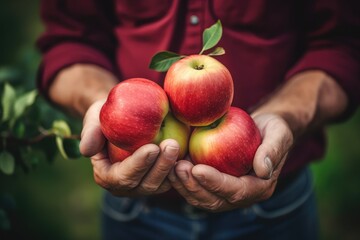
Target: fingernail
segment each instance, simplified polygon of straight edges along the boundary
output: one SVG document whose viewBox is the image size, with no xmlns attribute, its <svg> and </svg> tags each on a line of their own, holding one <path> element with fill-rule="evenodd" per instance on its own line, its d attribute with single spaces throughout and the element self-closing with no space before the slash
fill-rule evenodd
<svg viewBox="0 0 360 240">
<path fill-rule="evenodd" d="M 183 181 L 187 181 L 189 178 L 189 176 L 187 172 L 185 171 L 181 171 L 179 172 L 178 173 L 178 177 Z"/>
<path fill-rule="evenodd" d="M 177 147 L 170 146 L 166 146 L 164 150 L 164 154 L 166 159 L 171 160 L 176 160 L 178 158 L 179 148 Z"/>
<path fill-rule="evenodd" d="M 151 163 L 155 161 L 156 160 L 159 153 L 157 150 L 156 152 L 152 152 L 148 154 L 147 161 Z"/>
<path fill-rule="evenodd" d="M 268 169 L 269 173 L 268 178 L 272 178 L 271 177 L 273 173 L 273 166 L 270 158 L 269 157 L 265 157 L 264 161 L 266 166 Z"/>
</svg>

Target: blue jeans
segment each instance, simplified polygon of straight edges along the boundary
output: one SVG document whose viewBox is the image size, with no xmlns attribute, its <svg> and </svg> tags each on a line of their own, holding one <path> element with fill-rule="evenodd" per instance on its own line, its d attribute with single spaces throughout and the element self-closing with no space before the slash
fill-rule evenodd
<svg viewBox="0 0 360 240">
<path fill-rule="evenodd" d="M 311 172 L 306 168 L 289 184 L 280 191 L 274 193 L 271 198 L 248 208 L 219 213 L 208 213 L 204 211 L 195 211 L 190 205 L 184 204 L 183 211 L 173 211 L 160 207 L 149 207 L 146 199 L 115 198 L 107 192 L 104 196 L 102 220 L 103 224 L 103 239 L 162 239 L 181 240 L 202 239 L 206 240 L 235 239 L 300 240 L 313 240 L 318 239 L 318 219 L 315 199 L 313 189 Z"/>
</svg>

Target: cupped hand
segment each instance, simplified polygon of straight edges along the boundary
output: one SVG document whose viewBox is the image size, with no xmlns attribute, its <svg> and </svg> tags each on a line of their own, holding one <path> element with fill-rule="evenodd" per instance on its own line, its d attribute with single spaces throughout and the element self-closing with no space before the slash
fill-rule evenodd
<svg viewBox="0 0 360 240">
<path fill-rule="evenodd" d="M 247 207 L 257 202 L 268 199 L 273 193 L 280 173 L 288 152 L 293 143 L 293 135 L 286 122 L 280 116 L 272 114 L 259 114 L 253 116 L 255 122 L 260 131 L 262 138 L 262 142 L 255 154 L 253 165 L 253 173 L 245 176 L 235 177 L 221 172 L 209 166 L 200 164 L 194 166 L 190 161 L 184 160 L 178 161 L 170 173 L 168 178 L 173 186 L 187 201 L 190 205 L 215 212 L 224 211 L 236 208 Z"/>
<path fill-rule="evenodd" d="M 148 144 L 141 147 L 130 156 L 121 162 L 111 164 L 106 151 L 106 140 L 101 131 L 99 117 L 100 109 L 106 100 L 99 100 L 92 105 L 88 110 L 84 118 L 82 134 L 81 135 L 80 150 L 83 155 L 91 158 L 93 169 L 95 182 L 102 187 L 106 189 L 114 195 L 119 196 L 142 196 L 162 193 L 167 191 L 172 187 L 167 178 L 170 171 L 174 166 L 179 153 L 179 145 L 176 141 L 169 139 L 165 140 L 158 146 L 154 144 Z"/>
</svg>

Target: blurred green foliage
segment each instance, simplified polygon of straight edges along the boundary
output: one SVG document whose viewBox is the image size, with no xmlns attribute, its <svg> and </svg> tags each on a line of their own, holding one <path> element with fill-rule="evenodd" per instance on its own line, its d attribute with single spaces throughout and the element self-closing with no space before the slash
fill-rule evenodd
<svg viewBox="0 0 360 240">
<path fill-rule="evenodd" d="M 324 240 L 330 240 L 345 239 L 347 240 L 360 238 L 360 223 L 358 219 L 360 212 L 360 175 L 358 171 L 360 168 L 360 111 L 358 110 L 349 120 L 342 124 L 332 125 L 328 128 L 328 148 L 325 158 L 311 166 L 315 176 L 315 187 L 317 194 L 319 205 L 319 209 L 321 220 L 321 232 Z"/>
<path fill-rule="evenodd" d="M 93 182 L 91 165 L 88 159 L 65 160 L 64 156 L 79 157 L 78 140 L 68 138 L 63 141 L 61 138 L 80 133 L 81 121 L 66 115 L 51 105 L 34 91 L 36 85 L 35 80 L 36 73 L 40 60 L 40 56 L 35 47 L 35 41 L 42 31 L 42 27 L 39 17 L 39 1 L 13 1 L 8 0 L 0 2 L 0 97 L 1 103 L 0 110 L 1 136 L 8 134 L 19 139 L 26 137 L 32 138 L 39 135 L 39 126 L 49 135 L 56 135 L 29 146 L 10 144 L 1 144 L 0 179 L 0 239 L 99 239 L 99 230 L 100 188 Z M 16 167 L 14 168 L 13 155 L 16 160 Z M 56 145 L 61 148 L 60 155 Z M 11 174 L 14 170 L 13 175 L 7 175 L 2 172 Z"/>
<path fill-rule="evenodd" d="M 28 172 L 17 169 L 12 177 L 0 173 L 0 204 L 6 211 L 0 209 L 0 239 L 99 239 L 101 189 L 93 182 L 91 165 L 87 159 L 80 159 L 76 161 L 65 160 L 59 155 L 47 160 L 36 153 L 37 158 L 31 157 L 37 163 L 35 168 Z M 327 153 L 323 160 L 312 164 L 319 207 L 322 239 L 360 239 L 360 225 L 358 218 L 360 211 L 360 175 L 358 171 L 360 167 L 360 111 L 357 111 L 351 119 L 344 123 L 328 126 L 329 145 Z M 34 47 L 36 39 L 42 31 L 42 27 L 38 12 L 39 0 L 28 1 L 14 0 L 1 0 L 0 5 L 0 68 L 7 71 L 0 71 L 0 75 L 6 73 L 5 78 L 9 79 L 18 91 L 27 91 L 35 88 L 35 75 L 41 57 Z M 38 98 L 41 116 L 49 116 L 69 120 L 70 118 L 52 107 L 44 99 Z M 80 124 L 79 120 L 70 119 L 71 127 L 76 134 L 80 132 Z M 52 123 L 46 118 L 41 120 L 46 127 L 50 127 Z M 51 151 L 55 147 L 50 144 L 44 151 Z M 74 143 L 64 143 L 64 149 L 69 145 Z"/>
</svg>

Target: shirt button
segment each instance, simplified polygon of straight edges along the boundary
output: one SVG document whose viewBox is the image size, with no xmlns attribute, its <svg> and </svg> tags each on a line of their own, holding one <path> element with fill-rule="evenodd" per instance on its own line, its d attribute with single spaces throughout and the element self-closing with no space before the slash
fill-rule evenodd
<svg viewBox="0 0 360 240">
<path fill-rule="evenodd" d="M 193 25 L 197 25 L 199 23 L 199 19 L 198 16 L 194 15 L 191 15 L 190 18 L 190 23 Z"/>
</svg>

